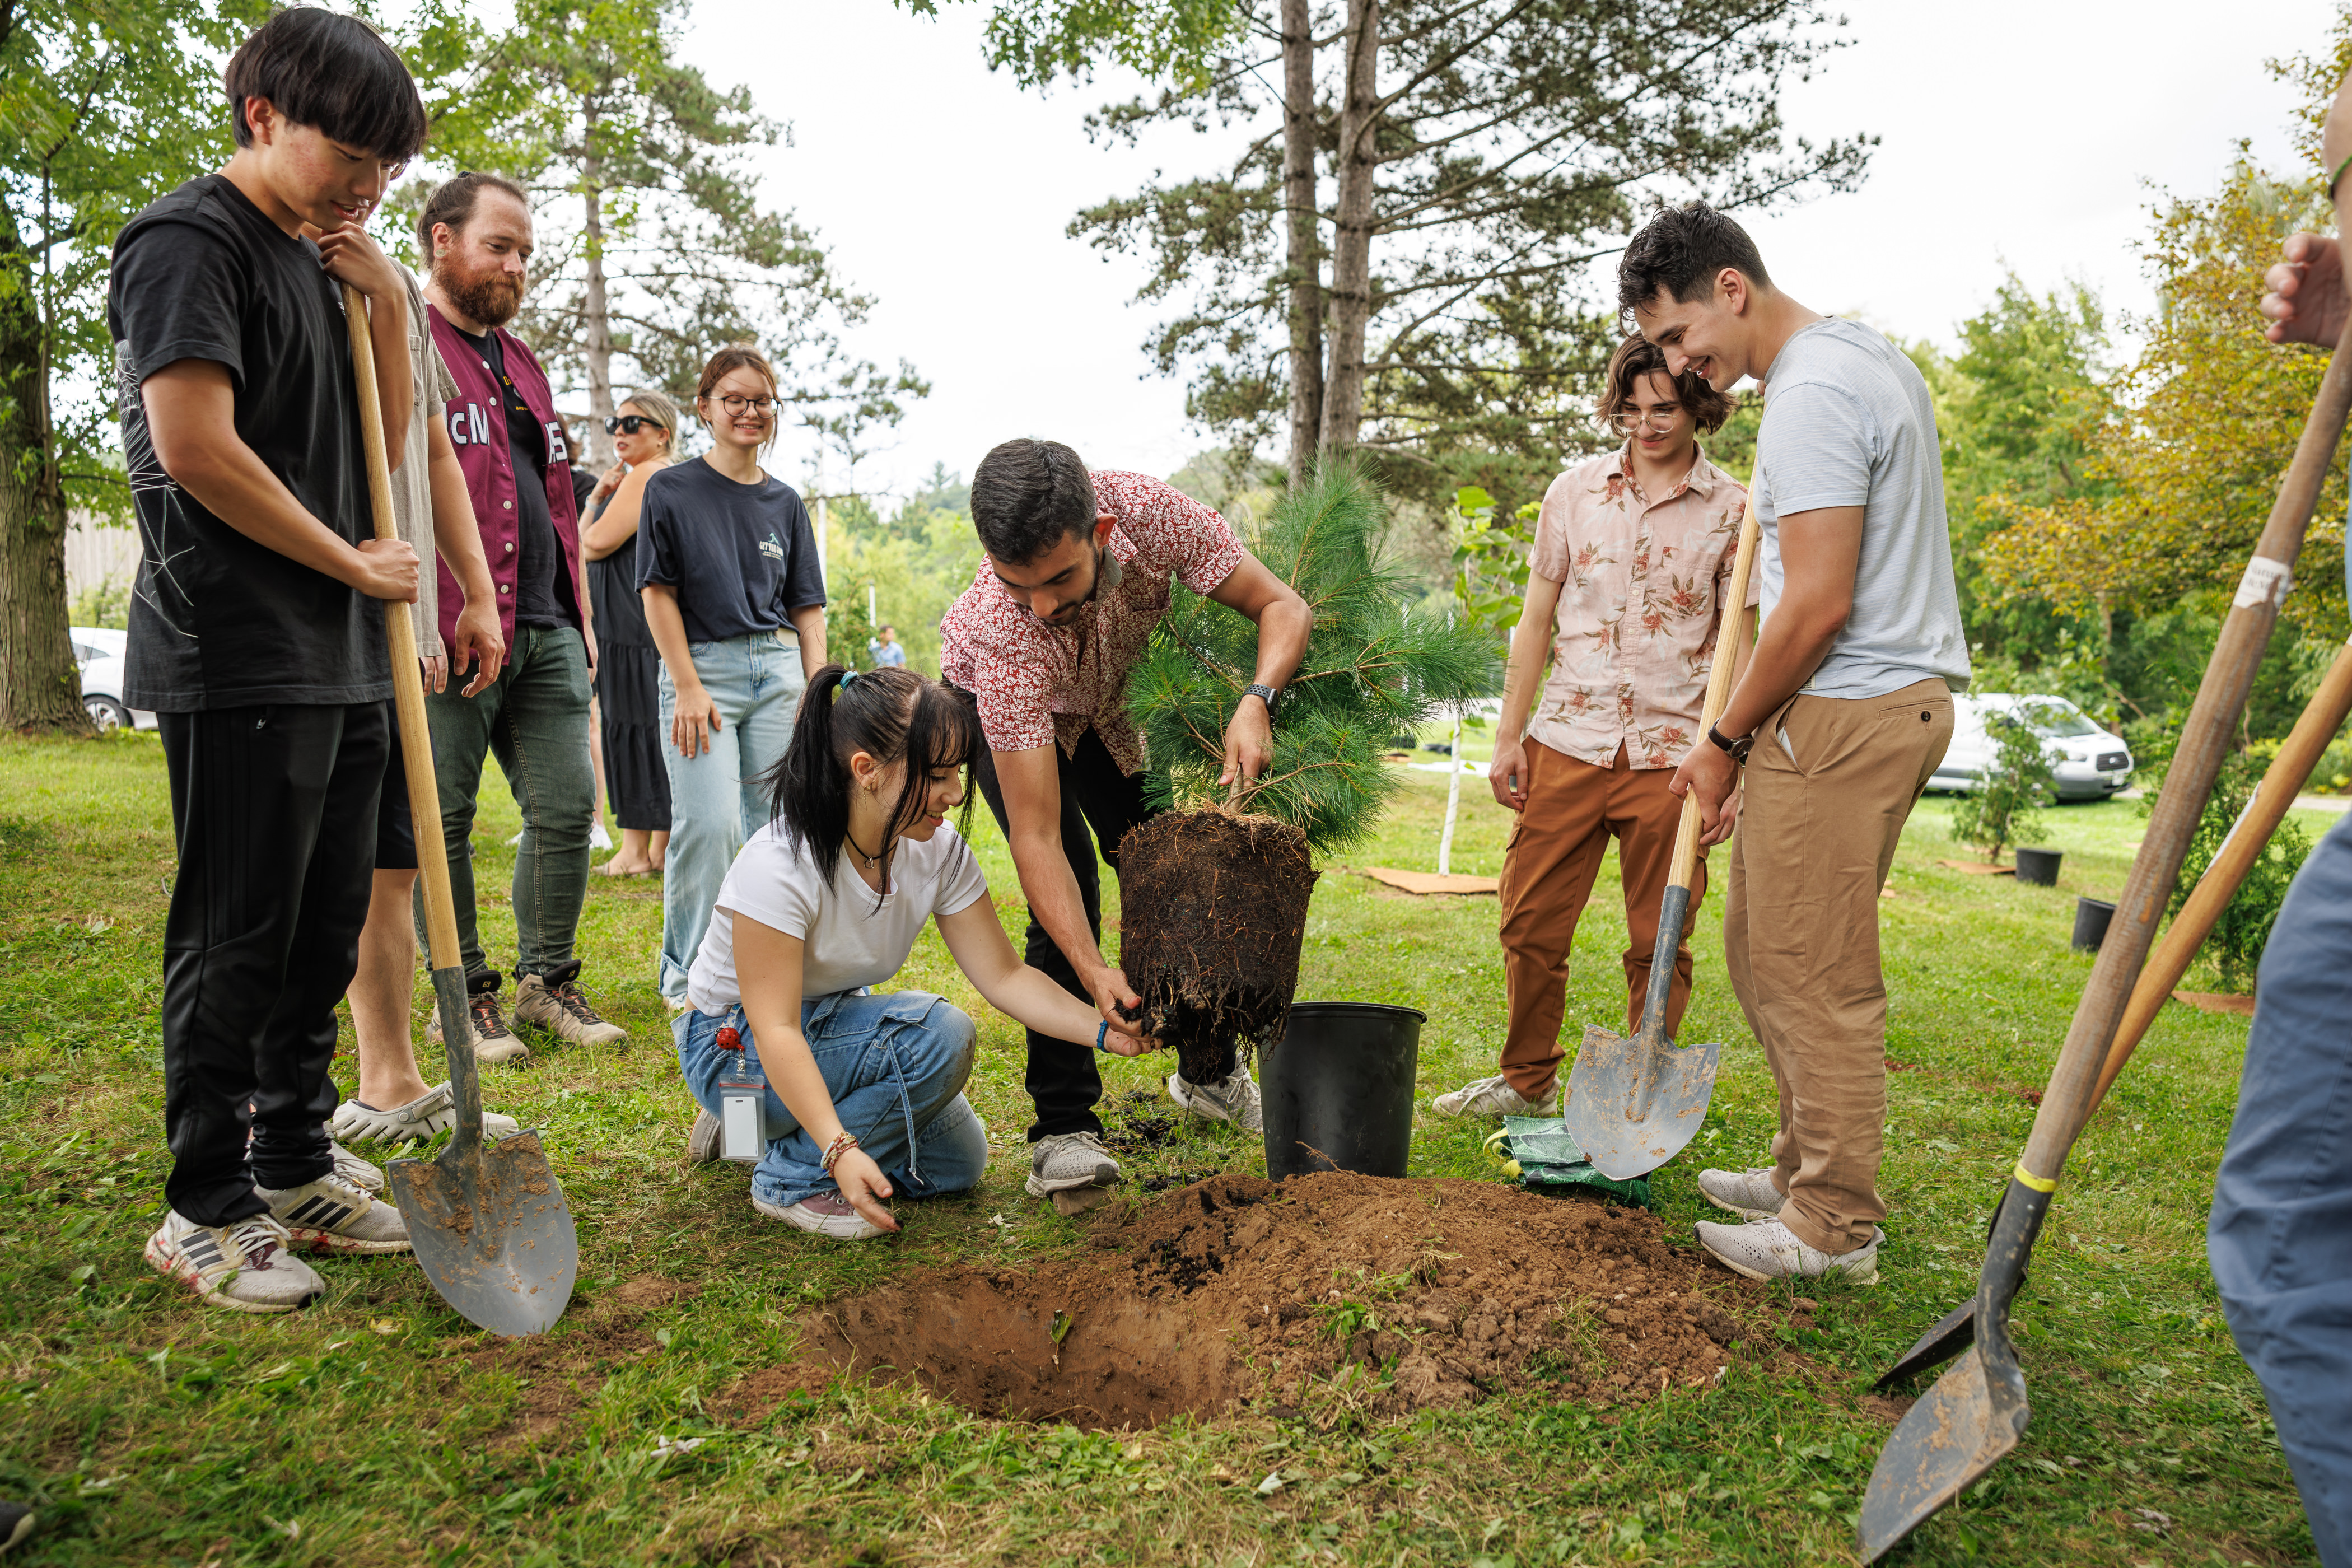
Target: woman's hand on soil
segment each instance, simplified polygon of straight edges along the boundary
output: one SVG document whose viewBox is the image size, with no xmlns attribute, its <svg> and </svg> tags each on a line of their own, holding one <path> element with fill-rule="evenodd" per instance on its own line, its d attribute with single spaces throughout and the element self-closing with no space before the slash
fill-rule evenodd
<svg viewBox="0 0 2352 1568">
<path fill-rule="evenodd" d="M 709 737 L 723 727 L 715 701 L 706 692 L 698 688 L 690 693 L 681 691 L 677 696 L 670 738 L 681 755 L 691 760 L 714 747 Z"/>
<path fill-rule="evenodd" d="M 2263 277 L 2267 290 L 2258 308 L 2269 323 L 2264 335 L 2273 343 L 2297 342 L 2332 348 L 2340 338 L 2347 304 L 2341 251 L 2337 239 L 2299 232 L 2284 242 L 2284 260 L 2269 268 Z"/>
<path fill-rule="evenodd" d="M 1141 1033 L 1141 999 L 1119 970 L 1108 968 L 1099 971 L 1089 983 L 1099 1016 L 1109 1024 L 1110 1035 L 1106 1037 L 1106 1047 L 1120 1055 L 1135 1055 L 1151 1047 Z M 1121 1049 L 1118 1040 L 1135 1042 L 1133 1049 Z"/>
<path fill-rule="evenodd" d="M 875 1162 L 862 1149 L 853 1148 L 844 1152 L 835 1163 L 832 1173 L 842 1196 L 852 1205 L 859 1215 L 885 1231 L 896 1231 L 900 1228 L 886 1204 L 894 1190 Z"/>
</svg>

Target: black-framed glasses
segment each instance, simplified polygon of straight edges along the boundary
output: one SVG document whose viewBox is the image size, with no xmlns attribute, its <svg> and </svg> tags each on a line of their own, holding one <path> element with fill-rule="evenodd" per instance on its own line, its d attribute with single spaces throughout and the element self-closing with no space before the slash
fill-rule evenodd
<svg viewBox="0 0 2352 1568">
<path fill-rule="evenodd" d="M 778 399 L 764 396 L 748 397 L 733 395 L 722 395 L 719 400 L 730 416 L 740 416 L 748 410 L 763 419 L 777 405 Z"/>
<path fill-rule="evenodd" d="M 608 417 L 604 423 L 607 434 L 625 433 L 634 435 L 647 427 L 662 432 L 667 428 L 650 416 L 631 414 Z"/>
</svg>

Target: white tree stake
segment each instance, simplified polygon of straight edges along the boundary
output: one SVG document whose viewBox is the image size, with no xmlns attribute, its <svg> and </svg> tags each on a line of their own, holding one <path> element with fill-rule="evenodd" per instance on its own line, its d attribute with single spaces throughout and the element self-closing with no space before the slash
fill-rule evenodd
<svg viewBox="0 0 2352 1568">
<path fill-rule="evenodd" d="M 1460 791 L 1460 750 L 1463 725 L 1458 709 L 1454 716 L 1449 755 L 1449 786 L 1446 814 L 1438 853 L 1437 874 L 1441 876 L 1450 875 L 1450 855 L 1458 809 Z"/>
</svg>

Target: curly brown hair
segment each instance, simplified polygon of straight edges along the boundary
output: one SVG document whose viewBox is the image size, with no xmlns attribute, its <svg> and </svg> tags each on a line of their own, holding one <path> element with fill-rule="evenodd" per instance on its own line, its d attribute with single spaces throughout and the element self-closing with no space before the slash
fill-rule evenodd
<svg viewBox="0 0 2352 1568">
<path fill-rule="evenodd" d="M 1666 375 L 1685 406 L 1691 410 L 1700 435 L 1712 434 L 1726 422 L 1738 405 L 1734 398 L 1716 389 L 1701 376 L 1687 371 L 1678 376 L 1671 374 L 1663 350 L 1636 332 L 1626 337 L 1613 353 L 1606 371 L 1603 388 L 1594 408 L 1594 417 L 1602 429 L 1613 431 L 1615 418 L 1634 400 L 1634 385 L 1652 372 Z"/>
</svg>

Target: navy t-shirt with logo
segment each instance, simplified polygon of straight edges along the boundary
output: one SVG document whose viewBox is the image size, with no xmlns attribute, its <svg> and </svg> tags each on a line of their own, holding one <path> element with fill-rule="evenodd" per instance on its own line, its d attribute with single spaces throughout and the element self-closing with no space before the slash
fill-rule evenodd
<svg viewBox="0 0 2352 1568">
<path fill-rule="evenodd" d="M 721 641 L 784 627 L 792 611 L 825 603 L 825 590 L 809 516 L 798 492 L 771 475 L 753 484 L 739 484 L 698 458 L 661 468 L 646 482 L 641 509 L 638 584 L 674 586 L 689 643 Z"/>
</svg>

